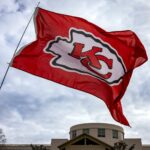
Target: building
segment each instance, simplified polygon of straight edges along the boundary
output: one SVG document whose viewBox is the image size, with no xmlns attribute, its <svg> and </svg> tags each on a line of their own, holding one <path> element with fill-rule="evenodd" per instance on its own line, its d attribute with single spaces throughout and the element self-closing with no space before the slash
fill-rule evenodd
<svg viewBox="0 0 150 150">
<path fill-rule="evenodd" d="M 116 142 L 117 143 L 119 144 L 120 140 L 121 141 L 127 145 L 126 148 L 126 150 L 127 150 L 132 147 L 134 147 L 134 150 L 150 150 L 150 145 L 142 145 L 142 142 L 140 138 L 134 138 L 132 139 L 124 138 L 124 131 L 122 127 L 116 125 L 103 123 L 84 123 L 86 124 L 82 124 L 76 125 L 71 127 L 70 130 L 69 135 L 70 133 L 70 139 L 53 139 L 51 140 L 51 144 L 43 145 L 46 149 L 47 150 L 111 150 Z M 0 150 L 32 150 L 31 145 L 29 144 L 23 145 L 7 144 L 3 146 L 2 145 L 0 146 Z M 42 145 L 35 145 L 39 147 Z M 116 146 L 120 146 L 118 145 L 116 144 Z"/>
</svg>

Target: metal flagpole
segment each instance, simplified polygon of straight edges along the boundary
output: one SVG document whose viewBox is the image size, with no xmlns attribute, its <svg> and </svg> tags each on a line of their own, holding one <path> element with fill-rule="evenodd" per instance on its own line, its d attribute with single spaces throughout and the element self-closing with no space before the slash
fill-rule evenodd
<svg viewBox="0 0 150 150">
<path fill-rule="evenodd" d="M 38 6 L 36 6 L 34 11 L 31 17 L 30 18 L 30 19 L 25 28 L 23 33 L 22 34 L 22 35 L 18 43 L 14 52 L 11 60 L 13 59 L 18 49 L 18 47 L 19 47 L 21 42 L 28 27 L 34 15 L 34 13 L 39 5 L 40 3 L 39 1 L 37 5 Z M 1 83 L 0 87 L 0 91 L 2 87 L 5 80 L 6 76 L 8 73 L 10 67 L 10 63 L 9 63 L 4 76 Z M 10 62 L 11 62 L 11 61 L 10 60 Z"/>
</svg>

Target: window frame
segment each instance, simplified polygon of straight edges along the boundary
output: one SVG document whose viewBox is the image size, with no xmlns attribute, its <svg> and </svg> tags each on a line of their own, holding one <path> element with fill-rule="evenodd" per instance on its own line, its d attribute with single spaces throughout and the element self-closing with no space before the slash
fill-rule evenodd
<svg viewBox="0 0 150 150">
<path fill-rule="evenodd" d="M 72 138 L 74 138 L 78 135 L 77 134 L 76 130 L 73 130 L 72 133 Z"/>
<path fill-rule="evenodd" d="M 106 137 L 106 129 L 104 128 L 98 128 L 98 137 Z"/>
<path fill-rule="evenodd" d="M 84 128 L 83 130 L 82 128 L 82 133 L 85 134 L 89 134 L 90 132 L 89 128 Z"/>
<path fill-rule="evenodd" d="M 119 135 L 118 134 L 118 130 L 112 130 L 112 138 L 114 139 L 118 139 Z"/>
</svg>

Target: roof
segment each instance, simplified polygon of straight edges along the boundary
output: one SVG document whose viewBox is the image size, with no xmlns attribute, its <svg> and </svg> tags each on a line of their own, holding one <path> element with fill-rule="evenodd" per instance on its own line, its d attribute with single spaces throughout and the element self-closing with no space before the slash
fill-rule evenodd
<svg viewBox="0 0 150 150">
<path fill-rule="evenodd" d="M 117 125 L 106 123 L 84 123 L 82 124 L 78 124 L 71 127 L 70 130 L 71 131 L 75 130 L 79 130 L 85 128 L 95 129 L 96 127 L 96 129 L 99 128 L 112 129 L 117 130 L 124 133 L 124 131 L 122 127 Z"/>
<path fill-rule="evenodd" d="M 103 144 L 111 148 L 112 148 L 112 146 L 94 137 L 84 133 L 85 134 L 82 134 L 64 143 L 57 147 L 60 147 L 58 148 L 64 147 L 65 147 L 65 146 L 70 144 L 70 145 L 84 138 L 86 138 L 98 144 L 98 145 Z"/>
</svg>

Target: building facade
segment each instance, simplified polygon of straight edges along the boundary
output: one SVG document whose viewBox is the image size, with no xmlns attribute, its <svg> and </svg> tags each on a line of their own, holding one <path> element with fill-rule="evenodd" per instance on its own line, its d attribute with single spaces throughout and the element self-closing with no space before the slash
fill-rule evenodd
<svg viewBox="0 0 150 150">
<path fill-rule="evenodd" d="M 76 125 L 71 127 L 70 130 L 69 135 L 70 133 L 70 139 L 53 139 L 51 140 L 51 144 L 43 145 L 35 145 L 40 148 L 38 150 L 42 150 L 42 146 L 44 150 L 111 150 L 114 146 L 115 145 L 119 147 L 119 145 L 117 145 L 120 141 L 126 144 L 126 150 L 130 149 L 139 150 L 150 150 L 150 145 L 143 145 L 141 139 L 137 138 L 130 139 L 126 138 L 124 138 L 124 131 L 122 127 L 116 125 L 103 123 L 84 123 L 86 124 L 82 124 Z M 31 150 L 34 148 L 29 144 L 24 145 L 18 144 L 19 145 L 12 144 L 8 144 L 4 145 L 0 145 L 0 150 Z"/>
</svg>

